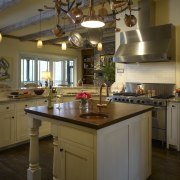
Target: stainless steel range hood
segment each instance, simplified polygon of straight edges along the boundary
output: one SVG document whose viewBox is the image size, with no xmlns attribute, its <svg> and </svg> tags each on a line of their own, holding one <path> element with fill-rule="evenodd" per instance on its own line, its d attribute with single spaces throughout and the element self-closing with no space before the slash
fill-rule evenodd
<svg viewBox="0 0 180 180">
<path fill-rule="evenodd" d="M 114 55 L 113 60 L 114 62 L 125 63 L 134 63 L 138 62 L 142 63 L 153 62 L 159 62 L 166 61 L 175 60 L 175 27 L 171 24 L 167 24 L 159 26 L 151 26 L 151 27 L 146 23 L 150 21 L 150 17 L 147 14 L 148 10 L 150 10 L 149 5 L 146 3 L 151 1 L 149 0 L 145 0 L 141 2 L 145 3 L 143 4 L 141 8 L 138 19 L 140 28 L 136 30 L 123 32 L 120 33 L 120 45 Z M 143 13 L 146 12 L 146 14 Z M 148 16 L 148 21 L 147 19 Z"/>
</svg>

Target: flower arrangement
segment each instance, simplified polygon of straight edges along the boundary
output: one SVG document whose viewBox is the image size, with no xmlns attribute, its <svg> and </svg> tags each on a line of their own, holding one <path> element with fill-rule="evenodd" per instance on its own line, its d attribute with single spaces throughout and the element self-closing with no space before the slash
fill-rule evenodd
<svg viewBox="0 0 180 180">
<path fill-rule="evenodd" d="M 79 106 L 80 109 L 86 109 L 87 107 L 87 103 L 88 101 L 87 100 L 91 98 L 91 94 L 87 92 L 80 92 L 76 94 L 76 99 L 79 100 L 80 103 Z"/>
<path fill-rule="evenodd" d="M 80 92 L 76 94 L 76 99 L 83 100 L 85 101 L 91 98 L 91 94 L 87 92 Z"/>
</svg>

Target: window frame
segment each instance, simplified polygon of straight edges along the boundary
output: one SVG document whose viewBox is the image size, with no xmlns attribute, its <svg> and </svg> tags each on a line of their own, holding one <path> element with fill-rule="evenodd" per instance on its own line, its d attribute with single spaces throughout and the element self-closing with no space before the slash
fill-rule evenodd
<svg viewBox="0 0 180 180">
<path fill-rule="evenodd" d="M 27 58 L 27 57 L 35 60 L 35 82 L 36 80 L 38 84 L 38 60 L 45 60 L 49 61 L 49 71 L 51 72 L 52 76 L 52 80 L 54 79 L 53 74 L 54 73 L 53 70 L 53 62 L 64 61 L 64 62 L 67 61 L 74 61 L 74 65 L 73 78 L 74 82 L 73 80 L 73 85 L 76 85 L 77 79 L 77 58 L 68 56 L 64 56 L 48 55 L 34 54 L 24 53 L 20 53 L 19 57 L 18 70 L 19 68 L 18 73 L 18 87 L 23 88 L 21 85 L 21 59 L 23 58 Z M 65 76 L 63 72 L 64 77 L 63 78 L 65 81 Z M 65 63 L 63 63 L 64 65 L 65 67 Z M 65 69 L 64 67 L 63 70 Z"/>
</svg>

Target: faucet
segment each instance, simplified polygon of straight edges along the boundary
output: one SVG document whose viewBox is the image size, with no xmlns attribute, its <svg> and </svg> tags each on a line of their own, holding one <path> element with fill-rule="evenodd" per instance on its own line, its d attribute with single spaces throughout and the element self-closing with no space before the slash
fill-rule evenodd
<svg viewBox="0 0 180 180">
<path fill-rule="evenodd" d="M 83 91 L 83 79 L 78 80 L 78 83 L 77 83 L 79 87 L 81 84 L 82 88 Z"/>
<path fill-rule="evenodd" d="M 107 95 L 106 95 L 108 98 L 109 94 L 108 87 L 106 83 L 102 83 L 100 87 L 100 91 L 99 104 L 97 104 L 97 107 L 100 107 L 98 108 L 103 107 L 108 107 L 106 106 L 110 103 L 104 104 L 102 104 L 102 89 L 105 85 L 106 89 L 106 91 Z"/>
</svg>

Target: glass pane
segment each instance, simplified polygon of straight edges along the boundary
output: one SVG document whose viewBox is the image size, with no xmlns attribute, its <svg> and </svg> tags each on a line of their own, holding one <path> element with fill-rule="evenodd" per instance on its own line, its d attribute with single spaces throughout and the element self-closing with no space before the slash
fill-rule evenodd
<svg viewBox="0 0 180 180">
<path fill-rule="evenodd" d="M 55 86 L 57 86 L 61 84 L 63 84 L 63 70 L 62 72 L 63 66 L 63 61 L 56 61 L 58 62 L 53 62 L 53 81 Z"/>
<path fill-rule="evenodd" d="M 38 82 L 45 83 L 45 81 L 46 80 L 42 79 L 42 71 L 49 71 L 49 61 L 45 60 L 38 60 L 38 74 L 37 78 Z"/>
</svg>

